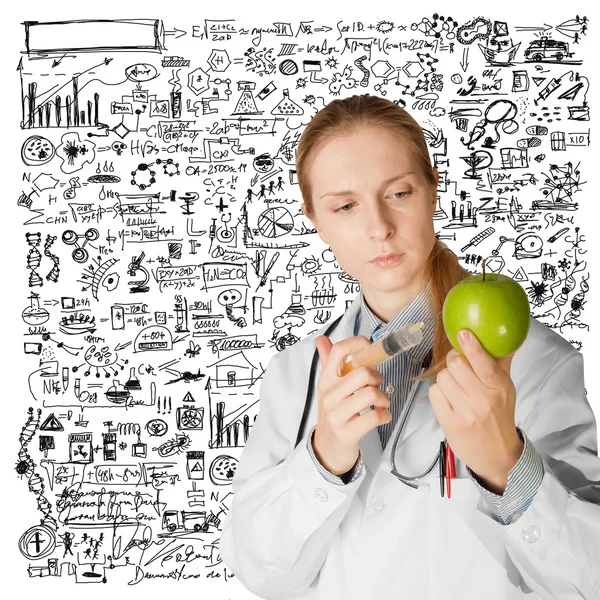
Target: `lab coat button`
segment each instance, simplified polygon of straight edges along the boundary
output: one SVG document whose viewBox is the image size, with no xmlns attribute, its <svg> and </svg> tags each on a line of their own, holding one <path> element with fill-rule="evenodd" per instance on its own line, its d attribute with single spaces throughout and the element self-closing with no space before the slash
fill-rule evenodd
<svg viewBox="0 0 600 600">
<path fill-rule="evenodd" d="M 388 384 L 386 388 L 386 393 L 391 394 L 395 391 L 395 389 L 394 385 L 390 384 Z"/>
<path fill-rule="evenodd" d="M 532 543 L 538 540 L 540 533 L 539 528 L 534 525 L 523 529 L 522 534 L 523 539 L 528 543 Z"/>
<path fill-rule="evenodd" d="M 328 497 L 326 491 L 319 487 L 315 489 L 315 497 L 321 501 L 323 502 L 326 501 Z"/>
<path fill-rule="evenodd" d="M 372 503 L 373 509 L 379 512 L 383 510 L 385 506 L 385 502 L 384 498 L 377 496 L 379 497 L 375 497 Z"/>
</svg>

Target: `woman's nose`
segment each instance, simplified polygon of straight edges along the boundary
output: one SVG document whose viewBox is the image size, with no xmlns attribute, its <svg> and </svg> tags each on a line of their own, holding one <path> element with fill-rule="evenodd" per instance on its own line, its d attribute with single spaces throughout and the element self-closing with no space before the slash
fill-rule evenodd
<svg viewBox="0 0 600 600">
<path fill-rule="evenodd" d="M 374 203 L 376 204 L 371 208 L 369 218 L 366 220 L 370 237 L 375 240 L 381 240 L 385 239 L 394 233 L 395 229 L 393 222 L 386 208 L 378 203 Z"/>
</svg>

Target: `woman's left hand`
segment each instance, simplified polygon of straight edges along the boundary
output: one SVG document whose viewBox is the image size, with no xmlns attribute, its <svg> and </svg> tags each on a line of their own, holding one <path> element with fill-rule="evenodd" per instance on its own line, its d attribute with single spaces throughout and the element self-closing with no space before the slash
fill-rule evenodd
<svg viewBox="0 0 600 600">
<path fill-rule="evenodd" d="M 447 367 L 438 374 L 435 383 L 429 388 L 429 398 L 440 425 L 455 456 L 465 463 L 486 485 L 490 491 L 502 495 L 506 486 L 508 473 L 520 458 L 524 446 L 516 430 L 515 419 L 516 389 L 509 373 L 514 354 L 498 359 L 491 356 L 483 347 L 475 335 L 470 330 L 462 330 L 468 333 L 468 339 L 459 341 L 465 356 L 453 349 L 446 356 Z"/>
</svg>

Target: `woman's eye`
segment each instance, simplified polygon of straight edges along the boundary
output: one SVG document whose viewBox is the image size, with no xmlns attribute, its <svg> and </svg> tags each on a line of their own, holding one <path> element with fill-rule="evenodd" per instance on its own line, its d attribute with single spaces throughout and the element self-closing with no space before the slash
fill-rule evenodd
<svg viewBox="0 0 600 600">
<path fill-rule="evenodd" d="M 401 192 L 396 192 L 389 195 L 396 197 L 398 199 L 400 199 L 407 195 L 409 195 L 412 193 L 409 191 L 405 191 Z M 350 211 L 348 210 L 344 210 L 348 207 L 352 207 L 353 203 L 348 203 L 333 211 L 335 212 L 339 212 L 346 213 Z"/>
</svg>

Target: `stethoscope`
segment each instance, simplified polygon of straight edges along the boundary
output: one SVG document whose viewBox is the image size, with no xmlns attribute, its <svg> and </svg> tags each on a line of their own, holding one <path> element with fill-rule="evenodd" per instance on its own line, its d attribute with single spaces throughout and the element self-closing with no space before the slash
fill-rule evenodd
<svg viewBox="0 0 600 600">
<path fill-rule="evenodd" d="M 406 403 L 399 427 L 392 446 L 391 455 L 391 473 L 397 477 L 400 481 L 413 488 L 418 490 L 418 484 L 411 482 L 424 478 L 434 469 L 437 464 L 440 464 L 440 477 L 446 474 L 443 472 L 446 456 L 445 450 L 447 445 L 446 437 L 440 444 L 440 450 L 436 453 L 436 457 L 427 470 L 420 474 L 415 476 L 407 476 L 400 473 L 396 468 L 395 460 L 396 448 L 412 408 L 416 394 L 423 382 L 420 379 L 413 387 Z M 302 438 L 308 415 L 313 394 L 317 363 L 319 359 L 318 351 L 316 349 L 312 359 L 309 379 L 309 383 L 306 396 L 304 409 L 297 437 L 295 447 L 299 444 Z M 322 335 L 328 336 L 337 326 L 343 315 L 342 315 L 330 324 Z M 431 360 L 431 351 L 422 362 L 420 374 L 426 369 Z"/>
</svg>

